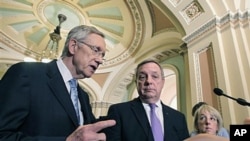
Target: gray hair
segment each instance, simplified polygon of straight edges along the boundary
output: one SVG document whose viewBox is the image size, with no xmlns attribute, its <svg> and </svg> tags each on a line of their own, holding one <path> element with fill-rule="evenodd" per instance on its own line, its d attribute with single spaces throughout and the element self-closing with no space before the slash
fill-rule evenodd
<svg viewBox="0 0 250 141">
<path fill-rule="evenodd" d="M 93 33 L 99 35 L 104 38 L 105 38 L 105 35 L 100 31 L 96 28 L 92 26 L 82 25 L 78 25 L 80 26 L 77 26 L 70 30 L 70 32 L 68 34 L 64 47 L 63 51 L 61 55 L 61 57 L 64 57 L 68 55 L 69 48 L 68 50 L 69 43 L 71 39 L 79 40 L 83 40 L 87 38 L 85 37 L 89 37 L 87 36 Z"/>
</svg>

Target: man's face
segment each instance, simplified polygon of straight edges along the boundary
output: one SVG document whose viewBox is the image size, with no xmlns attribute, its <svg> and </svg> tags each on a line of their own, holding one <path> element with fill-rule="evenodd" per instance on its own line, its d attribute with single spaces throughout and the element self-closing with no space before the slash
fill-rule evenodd
<svg viewBox="0 0 250 141">
<path fill-rule="evenodd" d="M 81 76 L 83 78 L 88 78 L 92 76 L 95 72 L 99 66 L 103 62 L 103 58 L 105 54 L 106 46 L 104 39 L 100 36 L 96 34 L 91 34 L 83 41 L 76 41 L 77 48 L 76 46 L 75 51 L 72 62 L 75 67 L 75 71 L 77 76 Z"/>
<path fill-rule="evenodd" d="M 161 73 L 161 70 L 158 65 L 152 62 L 142 65 L 138 70 L 138 75 L 136 79 L 137 90 L 141 99 L 146 103 L 154 103 L 160 99 L 160 95 L 163 87 L 164 85 L 165 80 L 163 77 Z"/>
</svg>

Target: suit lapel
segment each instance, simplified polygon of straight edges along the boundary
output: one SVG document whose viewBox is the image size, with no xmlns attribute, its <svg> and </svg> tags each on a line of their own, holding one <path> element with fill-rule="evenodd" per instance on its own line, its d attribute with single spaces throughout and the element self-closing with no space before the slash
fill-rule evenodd
<svg viewBox="0 0 250 141">
<path fill-rule="evenodd" d="M 92 113 L 92 111 L 88 111 L 90 110 L 86 107 L 90 107 L 87 105 L 89 104 L 87 100 L 89 98 L 85 96 L 87 96 L 87 93 L 81 89 L 79 85 L 78 86 L 78 92 L 79 100 L 81 105 L 81 109 L 83 114 L 84 120 L 84 124 L 88 124 L 92 122 L 92 121 L 90 113 Z"/>
<path fill-rule="evenodd" d="M 63 79 L 60 73 L 56 64 L 56 61 L 52 61 L 52 62 L 48 64 L 48 74 L 49 78 L 48 82 L 50 87 L 51 88 L 53 93 L 58 100 L 64 108 L 66 112 L 69 116 L 72 121 L 75 125 L 76 127 L 78 126 L 78 122 L 73 105 L 72 104 L 72 100 L 71 102 L 70 96 L 68 92 Z"/>
<path fill-rule="evenodd" d="M 164 140 L 172 138 L 171 137 L 172 133 L 175 129 L 173 125 L 174 123 L 174 119 L 171 119 L 169 115 L 168 108 L 167 109 L 166 105 L 162 104 L 163 116 L 164 120 L 163 118 L 164 122 Z"/>
<path fill-rule="evenodd" d="M 147 117 L 145 110 L 139 98 L 135 98 L 137 99 L 133 100 L 131 105 L 133 113 L 135 114 L 135 116 L 142 128 L 145 133 L 146 136 L 149 136 L 151 130 L 148 118 Z"/>
</svg>

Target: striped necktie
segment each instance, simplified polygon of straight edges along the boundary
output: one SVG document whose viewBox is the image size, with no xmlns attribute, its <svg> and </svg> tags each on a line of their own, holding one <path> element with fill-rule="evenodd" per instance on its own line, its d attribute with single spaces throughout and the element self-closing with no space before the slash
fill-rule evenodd
<svg viewBox="0 0 250 141">
<path fill-rule="evenodd" d="M 79 125 L 80 123 L 80 116 L 78 102 L 78 96 L 77 87 L 77 83 L 76 79 L 72 79 L 69 81 L 70 87 L 70 93 L 71 99 L 73 103 L 76 113 L 77 118 L 78 120 Z"/>
</svg>

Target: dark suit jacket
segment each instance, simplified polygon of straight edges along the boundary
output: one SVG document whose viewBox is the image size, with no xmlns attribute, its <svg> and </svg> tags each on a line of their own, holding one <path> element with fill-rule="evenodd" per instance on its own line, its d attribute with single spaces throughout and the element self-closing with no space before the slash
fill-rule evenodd
<svg viewBox="0 0 250 141">
<path fill-rule="evenodd" d="M 78 126 L 75 111 L 65 84 L 56 64 L 56 59 L 50 63 L 19 63 L 14 65 L 6 72 L 1 81 L 0 86 L 0 140 L 9 141 L 25 140 L 48 141 L 65 141 L 66 137 L 74 131 Z M 78 86 L 79 98 L 81 105 L 82 111 L 84 114 L 84 118 L 85 124 L 91 123 L 95 121 L 95 118 L 91 110 L 87 93 L 85 92 Z"/>
<path fill-rule="evenodd" d="M 128 102 L 117 104 L 111 105 L 108 111 L 108 118 L 117 120 L 116 121 L 116 125 L 108 129 L 104 129 L 107 135 L 107 141 L 152 141 L 154 140 L 149 121 L 146 114 L 145 110 L 139 98 L 137 98 L 133 100 Z M 183 114 L 163 104 L 162 105 L 163 110 L 164 126 L 164 141 L 182 141 L 190 136 L 189 135 L 189 134 L 185 117 Z"/>
</svg>

